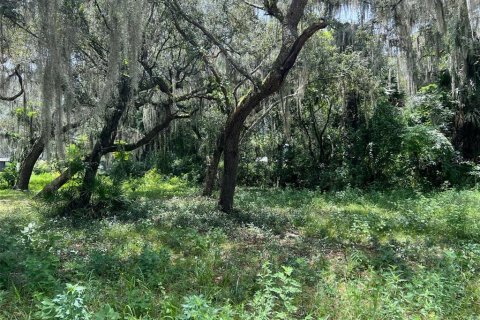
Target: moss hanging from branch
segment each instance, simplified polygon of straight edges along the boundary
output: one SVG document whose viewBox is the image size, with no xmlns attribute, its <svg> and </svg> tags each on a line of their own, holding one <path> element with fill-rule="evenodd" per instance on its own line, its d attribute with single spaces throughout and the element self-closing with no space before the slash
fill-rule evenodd
<svg viewBox="0 0 480 320">
<path fill-rule="evenodd" d="M 42 109 L 41 107 L 41 136 L 45 143 L 45 152 L 48 158 L 50 155 L 50 136 L 53 128 L 55 135 L 55 154 L 57 158 L 63 159 L 65 155 L 65 143 L 63 126 L 65 121 L 65 102 L 69 102 L 67 108 L 70 108 L 72 92 L 70 83 L 71 67 L 72 60 L 71 53 L 73 49 L 74 29 L 70 26 L 71 22 L 62 15 L 62 3 L 57 0 L 39 0 L 37 6 L 39 21 L 39 62 L 42 76 L 41 77 Z M 69 96 L 69 99 L 65 99 L 65 95 Z"/>
</svg>

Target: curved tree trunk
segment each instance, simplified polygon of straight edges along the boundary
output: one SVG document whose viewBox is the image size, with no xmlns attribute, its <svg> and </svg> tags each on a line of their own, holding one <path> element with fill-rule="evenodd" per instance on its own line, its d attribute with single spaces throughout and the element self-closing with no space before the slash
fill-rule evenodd
<svg viewBox="0 0 480 320">
<path fill-rule="evenodd" d="M 275 72 L 271 72 L 265 81 L 263 87 L 258 91 L 250 91 L 241 101 L 239 105 L 231 115 L 227 121 L 224 132 L 224 172 L 222 181 L 220 198 L 219 203 L 221 210 L 225 212 L 230 212 L 233 208 L 233 200 L 235 191 L 238 167 L 239 159 L 239 154 L 240 136 L 246 120 L 248 116 L 260 102 L 278 90 L 283 82 L 282 74 Z"/>
<path fill-rule="evenodd" d="M 30 179 L 35 165 L 37 161 L 43 152 L 45 147 L 44 139 L 41 137 L 36 140 L 27 156 L 22 162 L 20 168 L 18 179 L 13 189 L 24 191 L 28 191 Z"/>
<path fill-rule="evenodd" d="M 301 0 L 292 2 L 287 15 L 288 19 L 283 26 L 283 41 L 281 50 L 270 71 L 262 83 L 260 87 L 253 89 L 242 98 L 236 108 L 227 121 L 225 128 L 224 155 L 224 172 L 220 197 L 219 204 L 222 211 L 227 212 L 232 211 L 236 183 L 239 159 L 239 153 L 240 135 L 247 118 L 251 113 L 262 101 L 278 91 L 284 82 L 287 75 L 294 65 L 300 52 L 308 39 L 319 30 L 326 27 L 326 21 L 322 21 L 314 24 L 304 30 L 299 37 L 297 33 L 297 28 L 300 18 L 302 17 L 306 2 Z"/>
<path fill-rule="evenodd" d="M 71 202 L 69 207 L 72 209 L 84 208 L 90 204 L 95 184 L 95 180 L 102 156 L 106 154 L 105 150 L 112 147 L 115 141 L 120 120 L 127 109 L 130 96 L 131 85 L 130 80 L 127 76 L 122 76 L 118 84 L 119 98 L 107 112 L 108 115 L 105 120 L 105 124 L 100 134 L 99 139 L 95 144 L 92 151 L 85 161 L 85 172 L 80 190 L 80 194 L 79 197 Z"/>
<path fill-rule="evenodd" d="M 178 14 L 200 31 L 213 44 L 217 47 L 231 66 L 253 85 L 252 89 L 238 102 L 236 108 L 230 115 L 224 129 L 224 172 L 219 204 L 223 211 L 230 211 L 233 206 L 233 198 L 235 189 L 239 157 L 240 134 L 246 119 L 259 104 L 263 100 L 279 90 L 291 68 L 293 67 L 300 52 L 308 39 L 319 30 L 326 27 L 327 23 L 324 19 L 312 24 L 303 31 L 301 35 L 298 34 L 298 27 L 304 13 L 308 0 L 292 0 L 286 11 L 282 11 L 277 5 L 277 1 L 263 1 L 264 9 L 272 16 L 278 20 L 282 28 L 282 40 L 280 50 L 265 79 L 261 81 L 253 75 L 251 71 L 245 69 L 230 53 L 226 46 L 203 26 L 201 22 L 185 13 L 177 1 L 168 1 L 167 5 L 174 14 Z M 206 181 L 210 184 L 204 190 L 208 193 L 208 188 L 212 185 L 211 181 Z M 214 174 L 209 172 L 208 180 Z M 193 42 L 193 46 L 198 46 Z"/>
<path fill-rule="evenodd" d="M 120 104 L 109 118 L 101 133 L 99 141 L 95 145 L 92 151 L 83 161 L 85 172 L 82 185 L 80 188 L 80 199 L 73 201 L 70 205 L 71 209 L 79 208 L 89 204 L 99 164 L 102 156 L 111 152 L 124 151 L 133 151 L 149 143 L 161 132 L 169 127 L 172 121 L 178 119 L 189 118 L 192 114 L 172 114 L 171 111 L 171 101 L 165 104 L 167 115 L 163 122 L 159 124 L 152 129 L 141 139 L 131 144 L 114 144 L 118 124 L 124 109 Z M 65 184 L 77 173 L 84 169 L 80 166 L 69 168 L 53 181 L 45 187 L 37 196 L 40 197 L 56 192 Z"/>
<path fill-rule="evenodd" d="M 112 144 L 108 146 L 100 148 L 96 145 L 91 153 L 82 161 L 87 168 L 86 171 L 86 178 L 84 178 L 84 185 L 87 186 L 92 184 L 92 174 L 98 172 L 98 166 L 102 156 L 109 153 L 119 151 L 132 151 L 151 142 L 154 137 L 159 133 L 169 127 L 171 122 L 176 119 L 186 118 L 186 115 L 170 115 L 160 124 L 154 128 L 141 139 L 133 144 L 123 145 Z M 58 177 L 46 186 L 44 188 L 37 196 L 41 197 L 56 192 L 64 185 L 77 173 L 83 170 L 82 166 L 68 168 Z M 84 195 L 88 197 L 88 193 Z"/>
<path fill-rule="evenodd" d="M 36 163 L 43 152 L 45 148 L 45 138 L 41 137 L 36 140 L 27 156 L 23 160 L 21 164 L 18 178 L 16 183 L 14 189 L 18 190 L 27 191 L 29 188 L 29 183 L 32 175 L 33 169 Z M 67 133 L 69 130 L 74 129 L 80 126 L 80 122 L 75 123 L 66 125 L 61 129 L 63 133 Z M 54 134 L 52 128 L 52 135 Z"/>
</svg>

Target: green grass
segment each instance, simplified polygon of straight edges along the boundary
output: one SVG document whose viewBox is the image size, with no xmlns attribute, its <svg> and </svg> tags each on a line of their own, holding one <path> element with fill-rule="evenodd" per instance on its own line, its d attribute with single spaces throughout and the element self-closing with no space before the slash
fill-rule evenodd
<svg viewBox="0 0 480 320">
<path fill-rule="evenodd" d="M 143 178 L 133 179 L 123 183 L 123 189 L 130 197 L 135 198 L 160 199 L 168 197 L 181 196 L 187 196 L 196 192 L 197 188 L 181 178 L 175 177 L 165 177 L 156 172 L 156 170 L 148 171 Z"/>
<path fill-rule="evenodd" d="M 54 311 L 71 305 L 69 298 L 83 296 L 81 309 L 102 319 L 295 319 L 475 319 L 480 313 L 480 192 L 475 190 L 449 191 L 425 194 L 402 191 L 376 192 L 348 191 L 324 194 L 312 191 L 240 189 L 235 200 L 239 210 L 232 216 L 217 211 L 216 201 L 197 196 L 198 189 L 178 179 L 159 179 L 150 177 L 142 181 L 130 182 L 125 187 L 133 205 L 108 218 L 82 221 L 51 217 L 45 204 L 33 202 L 28 195 L 3 191 L 0 195 L 0 319 L 45 319 L 49 309 L 45 307 L 55 296 Z M 82 285 L 84 290 L 72 288 L 66 289 L 66 283 Z"/>
<path fill-rule="evenodd" d="M 44 189 L 42 188 L 53 180 L 59 175 L 55 173 L 40 173 L 42 174 L 37 174 L 32 176 L 29 186 L 29 189 L 34 193 Z"/>
</svg>

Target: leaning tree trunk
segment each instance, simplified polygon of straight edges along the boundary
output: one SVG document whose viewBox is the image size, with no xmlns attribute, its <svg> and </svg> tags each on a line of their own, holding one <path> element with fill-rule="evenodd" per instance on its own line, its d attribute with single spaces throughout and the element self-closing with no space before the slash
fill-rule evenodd
<svg viewBox="0 0 480 320">
<path fill-rule="evenodd" d="M 14 187 L 17 190 L 28 191 L 30 179 L 35 165 L 37 161 L 43 152 L 45 145 L 44 138 L 40 137 L 35 142 L 32 147 L 30 151 L 22 162 L 21 164 L 17 181 Z"/>
<path fill-rule="evenodd" d="M 77 209 L 86 207 L 90 204 L 94 189 L 96 177 L 102 156 L 105 154 L 105 149 L 112 147 L 115 141 L 120 120 L 127 109 L 130 98 L 131 86 L 129 78 L 124 75 L 120 80 L 118 85 L 119 93 L 118 101 L 107 111 L 108 115 L 105 120 L 105 124 L 100 134 L 99 140 L 95 144 L 94 148 L 90 154 L 86 159 L 85 164 L 85 172 L 80 190 L 79 197 L 71 202 L 70 209 Z"/>
<path fill-rule="evenodd" d="M 42 198 L 53 194 L 57 191 L 71 179 L 74 175 L 80 171 L 81 171 L 81 167 L 72 167 L 70 168 L 69 168 L 63 172 L 55 179 L 43 188 L 36 196 L 38 198 Z"/>
<path fill-rule="evenodd" d="M 126 152 L 135 150 L 149 143 L 161 132 L 170 126 L 171 122 L 176 119 L 188 118 L 191 115 L 173 115 L 167 105 L 167 116 L 164 121 L 156 126 L 142 138 L 135 143 L 127 144 L 116 144 L 106 143 L 111 145 L 99 148 L 97 144 L 89 155 L 82 162 L 86 170 L 83 186 L 92 185 L 92 176 L 94 176 L 98 170 L 98 165 L 102 156 L 109 153 L 121 151 Z M 58 177 L 46 186 L 44 188 L 37 196 L 40 197 L 51 194 L 57 191 L 71 179 L 74 175 L 83 170 L 83 166 L 74 166 L 76 167 L 71 167 L 66 170 Z M 86 198 L 90 197 L 87 192 L 83 194 L 87 197 Z"/>
<path fill-rule="evenodd" d="M 43 137 L 41 137 L 36 140 L 28 154 L 25 158 L 21 163 L 18 178 L 16 183 L 14 189 L 23 191 L 27 191 L 29 188 L 29 183 L 33 172 L 33 168 L 43 152 L 45 148 L 46 144 L 46 139 Z M 67 133 L 69 130 L 74 129 L 80 126 L 80 122 L 79 122 L 66 125 L 61 129 L 63 133 Z M 52 128 L 52 137 L 54 134 Z"/>
<path fill-rule="evenodd" d="M 309 38 L 319 30 L 326 27 L 326 22 L 322 20 L 305 29 L 302 34 L 298 36 L 297 28 L 307 2 L 301 0 L 297 1 L 293 0 L 286 16 L 282 17 L 283 33 L 283 40 L 281 49 L 267 76 L 259 87 L 252 89 L 245 97 L 241 99 L 235 110 L 228 119 L 225 127 L 224 154 L 224 172 L 220 197 L 219 204 L 222 211 L 227 212 L 232 210 L 238 170 L 240 135 L 247 118 L 256 107 L 266 98 L 279 91 L 289 72 L 293 67 L 303 47 Z"/>
<path fill-rule="evenodd" d="M 97 142 L 85 165 L 85 171 L 84 175 L 80 189 L 80 193 L 77 199 L 74 200 L 70 205 L 70 209 L 77 209 L 82 208 L 90 204 L 94 189 L 96 177 L 102 155 L 101 150 L 101 143 Z"/>
<path fill-rule="evenodd" d="M 286 75 L 285 73 L 274 70 L 268 75 L 261 88 L 257 91 L 251 91 L 245 96 L 227 121 L 224 131 L 224 171 L 221 188 L 219 204 L 222 211 L 227 212 L 233 210 L 233 201 L 236 185 L 237 175 L 239 160 L 239 154 L 240 136 L 246 120 L 249 114 L 266 98 L 278 90 L 281 86 Z"/>
<path fill-rule="evenodd" d="M 232 207 L 238 169 L 240 134 L 246 119 L 259 104 L 263 100 L 279 90 L 291 68 L 293 67 L 300 52 L 308 39 L 319 30 L 327 26 L 326 20 L 322 19 L 306 28 L 299 37 L 298 32 L 298 26 L 303 16 L 308 0 L 292 0 L 286 12 L 282 11 L 277 5 L 277 1 L 264 1 L 264 8 L 268 13 L 279 21 L 282 27 L 282 43 L 278 54 L 266 78 L 261 82 L 232 57 L 225 45 L 211 33 L 196 19 L 185 13 L 177 1 L 166 1 L 167 5 L 174 14 L 178 14 L 195 27 L 213 44 L 221 51 L 227 61 L 232 67 L 253 84 L 253 88 L 238 102 L 237 107 L 229 117 L 224 130 L 224 175 L 222 181 L 221 195 L 219 203 L 223 211 L 230 211 Z"/>
</svg>

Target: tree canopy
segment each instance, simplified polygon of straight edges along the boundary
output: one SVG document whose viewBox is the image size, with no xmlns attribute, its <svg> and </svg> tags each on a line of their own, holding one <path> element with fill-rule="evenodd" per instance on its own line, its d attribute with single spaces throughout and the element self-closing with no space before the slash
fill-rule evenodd
<svg viewBox="0 0 480 320">
<path fill-rule="evenodd" d="M 2 151 L 19 163 L 14 185 L 18 189 L 27 191 L 31 175 L 39 159 L 44 159 L 60 175 L 43 189 L 42 195 L 55 193 L 73 178 L 81 180 L 69 208 L 74 209 L 91 204 L 99 168 L 109 173 L 121 160 L 138 169 L 124 175 L 140 174 L 154 167 L 167 174 L 182 174 L 199 183 L 205 183 L 204 195 L 209 196 L 220 185 L 220 205 L 224 211 L 232 211 L 236 184 L 275 186 L 317 187 L 327 190 L 349 186 L 366 187 L 386 185 L 435 187 L 469 183 L 480 153 L 479 69 L 479 3 L 475 0 L 444 0 L 306 1 L 180 1 L 163 0 L 108 1 L 57 0 L 53 1 L 3 1 L 0 8 L 1 50 Z"/>
</svg>

